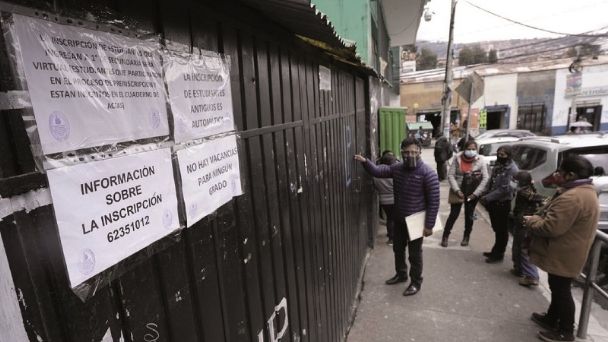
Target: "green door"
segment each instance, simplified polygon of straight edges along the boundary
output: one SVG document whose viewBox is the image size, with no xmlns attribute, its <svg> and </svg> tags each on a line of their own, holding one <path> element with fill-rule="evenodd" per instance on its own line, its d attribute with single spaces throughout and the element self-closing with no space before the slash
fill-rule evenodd
<svg viewBox="0 0 608 342">
<path fill-rule="evenodd" d="M 405 118 L 407 109 L 404 107 L 381 107 L 379 110 L 379 129 L 380 153 L 386 150 L 391 150 L 397 156 L 399 156 L 400 146 L 401 141 L 406 138 L 406 129 Z"/>
</svg>

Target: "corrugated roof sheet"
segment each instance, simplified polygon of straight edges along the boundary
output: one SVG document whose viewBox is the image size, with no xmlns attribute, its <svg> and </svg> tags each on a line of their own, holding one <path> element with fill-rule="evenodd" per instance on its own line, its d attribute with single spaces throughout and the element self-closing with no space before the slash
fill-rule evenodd
<svg viewBox="0 0 608 342">
<path fill-rule="evenodd" d="M 315 6 L 308 0 L 240 0 L 245 4 L 260 11 L 269 19 L 284 27 L 288 30 L 304 38 L 305 41 L 328 51 L 333 55 L 344 61 L 366 68 L 362 63 L 359 57 L 356 56 L 355 47 L 339 36 L 326 15 L 317 10 Z"/>
</svg>

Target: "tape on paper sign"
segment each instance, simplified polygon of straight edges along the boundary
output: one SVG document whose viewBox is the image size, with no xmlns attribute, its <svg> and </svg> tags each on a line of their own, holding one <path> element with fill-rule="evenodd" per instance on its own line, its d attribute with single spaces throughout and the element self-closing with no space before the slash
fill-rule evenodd
<svg viewBox="0 0 608 342">
<path fill-rule="evenodd" d="M 88 279 L 163 237 L 179 227 L 176 196 L 170 150 L 162 149 L 117 158 L 54 169 L 47 172 L 58 228 L 71 286 L 75 287 Z"/>
<path fill-rule="evenodd" d="M 108 33 L 27 17 L 16 14 L 10 31 L 25 74 L 43 151 L 48 154 L 167 135 L 169 134 L 166 109 L 166 93 L 164 88 L 158 43 L 139 40 Z"/>
<path fill-rule="evenodd" d="M 235 135 L 229 135 L 224 137 L 207 141 L 202 144 L 179 150 L 177 154 L 182 182 L 182 190 L 186 209 L 187 223 L 189 227 L 221 206 L 229 201 L 234 197 L 242 194 L 240 175 L 237 139 Z"/>
</svg>

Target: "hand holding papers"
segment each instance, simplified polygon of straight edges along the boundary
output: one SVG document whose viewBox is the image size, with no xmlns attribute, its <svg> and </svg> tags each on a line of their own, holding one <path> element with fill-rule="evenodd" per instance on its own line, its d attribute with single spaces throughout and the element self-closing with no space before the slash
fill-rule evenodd
<svg viewBox="0 0 608 342">
<path fill-rule="evenodd" d="M 406 217 L 405 220 L 408 231 L 410 241 L 416 240 L 423 237 L 423 233 L 425 228 L 426 211 L 420 211 L 422 212 L 415 213 Z M 434 231 L 443 229 L 441 221 L 438 216 L 435 222 L 435 226 L 433 228 Z"/>
</svg>

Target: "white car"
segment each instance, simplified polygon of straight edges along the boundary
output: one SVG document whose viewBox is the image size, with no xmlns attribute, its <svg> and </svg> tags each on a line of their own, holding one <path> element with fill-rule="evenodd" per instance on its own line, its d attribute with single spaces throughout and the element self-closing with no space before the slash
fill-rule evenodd
<svg viewBox="0 0 608 342">
<path fill-rule="evenodd" d="M 600 205 L 600 216 L 599 220 L 598 229 L 602 230 L 603 232 L 608 233 L 608 176 L 599 176 L 597 177 L 592 177 L 594 184 L 598 190 L 599 199 Z"/>
<path fill-rule="evenodd" d="M 543 186 L 542 180 L 554 173 L 564 157 L 570 154 L 577 154 L 585 157 L 591 162 L 594 167 L 601 166 L 604 170 L 608 170 L 608 134 L 598 133 L 588 134 L 569 135 L 553 137 L 546 137 L 524 138 L 512 143 L 513 149 L 513 158 L 520 170 L 524 170 L 530 172 L 537 188 L 542 195 L 550 196 L 555 192 L 555 188 Z"/>
<path fill-rule="evenodd" d="M 480 139 L 479 140 L 491 138 L 501 138 L 508 137 L 519 138 L 535 136 L 537 135 L 528 130 L 518 129 L 494 129 L 492 130 L 488 130 L 475 137 L 476 140 Z"/>
</svg>

